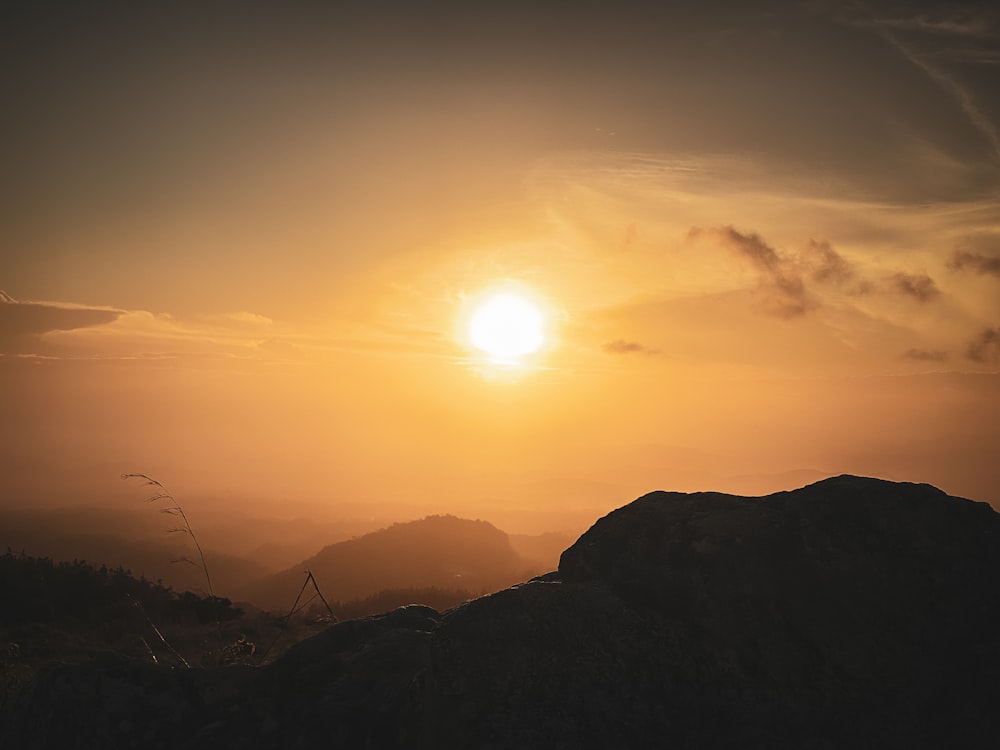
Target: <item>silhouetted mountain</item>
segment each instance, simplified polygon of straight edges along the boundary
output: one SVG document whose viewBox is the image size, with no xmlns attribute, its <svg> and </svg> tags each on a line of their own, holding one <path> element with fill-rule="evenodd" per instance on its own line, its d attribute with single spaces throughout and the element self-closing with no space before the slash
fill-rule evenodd
<svg viewBox="0 0 1000 750">
<path fill-rule="evenodd" d="M 30 551 L 34 554 L 49 556 L 61 561 L 85 559 L 95 564 L 127 568 L 148 579 L 160 581 L 178 590 L 189 590 L 205 593 L 206 583 L 201 568 L 184 562 L 179 556 L 197 557 L 196 551 L 182 546 L 147 540 L 131 540 L 118 537 L 94 534 L 57 538 L 48 543 L 28 546 L 20 545 L 11 549 Z M 216 593 L 229 595 L 243 581 L 256 578 L 266 573 L 266 569 L 249 559 L 207 551 L 207 558 Z"/>
<path fill-rule="evenodd" d="M 422 605 L 334 625 L 262 668 L 174 671 L 125 662 L 53 668 L 2 718 L 0 745 L 28 749 L 139 744 L 194 749 L 289 747 L 488 748 L 980 748 L 994 746 L 1000 733 L 1000 633 L 1000 517 L 987 505 L 949 496 L 932 487 L 845 476 L 756 499 L 715 493 L 650 493 L 602 518 L 563 554 L 557 571 L 440 614 Z"/>
<path fill-rule="evenodd" d="M 326 599 L 348 600 L 370 596 L 385 589 L 432 587 L 467 590 L 477 595 L 502 588 L 529 578 L 541 569 L 515 553 L 506 534 L 485 521 L 474 521 L 443 514 L 412 522 L 395 524 L 385 529 L 325 547 L 320 552 L 283 572 L 261 579 L 238 591 L 237 596 L 264 607 L 289 608 L 303 584 L 305 570 L 311 570 Z"/>
</svg>

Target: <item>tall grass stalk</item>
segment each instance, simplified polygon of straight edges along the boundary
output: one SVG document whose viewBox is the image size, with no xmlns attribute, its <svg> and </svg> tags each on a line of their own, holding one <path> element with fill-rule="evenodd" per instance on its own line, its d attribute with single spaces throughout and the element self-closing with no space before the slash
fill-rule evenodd
<svg viewBox="0 0 1000 750">
<path fill-rule="evenodd" d="M 170 652 L 187 668 L 191 668 L 190 664 L 169 642 L 149 617 L 138 600 L 130 598 L 133 604 L 146 620 L 159 639 Z M 141 639 L 154 663 L 158 663 L 158 661 L 145 639 Z"/>
<path fill-rule="evenodd" d="M 222 628 L 218 610 L 218 605 L 204 552 L 185 512 L 177 500 L 165 487 L 162 483 L 143 473 L 124 473 L 121 480 L 139 479 L 143 481 L 143 485 L 154 487 L 154 494 L 146 499 L 149 503 L 166 502 L 166 507 L 161 508 L 158 512 L 171 516 L 180 520 L 181 525 L 167 529 L 169 533 L 180 533 L 187 534 L 191 539 L 198 553 L 198 562 L 185 556 L 175 559 L 170 562 L 184 562 L 201 569 L 205 579 L 209 596 L 212 602 L 214 618 L 220 638 L 222 638 Z"/>
<path fill-rule="evenodd" d="M 289 612 L 284 619 L 282 628 L 287 628 L 292 616 L 309 605 L 318 596 L 326 608 L 332 621 L 337 623 L 337 619 L 331 607 L 321 592 L 317 582 L 314 576 L 310 570 L 306 569 L 306 577 L 300 590 Z M 260 657 L 260 662 L 262 664 L 282 634 L 280 628 L 279 631 Z M 300 605 L 301 598 L 305 592 L 307 587 L 310 582 L 311 582 L 315 591 L 314 595 Z"/>
</svg>

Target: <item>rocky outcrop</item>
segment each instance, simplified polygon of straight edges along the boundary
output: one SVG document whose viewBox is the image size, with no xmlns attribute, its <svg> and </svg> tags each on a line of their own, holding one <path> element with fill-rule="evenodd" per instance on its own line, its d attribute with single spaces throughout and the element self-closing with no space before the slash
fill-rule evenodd
<svg viewBox="0 0 1000 750">
<path fill-rule="evenodd" d="M 931 487 L 841 476 L 798 490 L 756 499 L 709 493 L 651 493 L 601 519 L 562 555 L 558 574 L 470 603 L 450 614 L 434 635 L 435 690 L 448 708 L 431 723 L 442 746 L 478 737 L 482 746 L 609 747 L 973 747 L 1000 731 L 1000 719 L 992 706 L 999 697 L 1000 519 L 988 506 L 948 496 Z"/>
<path fill-rule="evenodd" d="M 991 746 L 1000 732 L 1000 635 L 1000 517 L 985 505 L 948 496 L 932 487 L 839 476 L 795 491 L 754 499 L 711 493 L 651 493 L 601 519 L 562 555 L 558 571 L 446 612 L 414 607 L 333 626 L 265 667 L 180 672 L 110 663 L 52 669 L 6 720 L 0 735 L 4 747 L 575 748 L 919 748 Z"/>
</svg>

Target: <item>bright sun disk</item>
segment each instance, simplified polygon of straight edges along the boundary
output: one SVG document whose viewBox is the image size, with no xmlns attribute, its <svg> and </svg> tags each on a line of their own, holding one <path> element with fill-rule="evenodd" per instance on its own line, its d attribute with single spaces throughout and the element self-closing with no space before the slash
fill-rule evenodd
<svg viewBox="0 0 1000 750">
<path fill-rule="evenodd" d="M 544 317 L 540 309 L 530 301 L 518 295 L 509 293 L 498 293 L 489 297 L 476 307 L 468 323 L 468 337 L 472 346 L 498 359 L 507 361 L 516 360 L 539 349 L 544 344 Z"/>
</svg>

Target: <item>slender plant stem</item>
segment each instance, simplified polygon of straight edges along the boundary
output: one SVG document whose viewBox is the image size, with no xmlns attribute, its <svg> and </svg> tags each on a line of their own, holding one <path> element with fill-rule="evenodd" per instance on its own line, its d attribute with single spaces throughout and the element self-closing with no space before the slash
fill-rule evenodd
<svg viewBox="0 0 1000 750">
<path fill-rule="evenodd" d="M 161 632 L 148 616 L 138 600 L 132 599 L 133 605 L 138 609 L 159 639 L 180 661 L 186 668 L 191 668 L 190 664 L 166 639 Z M 153 655 L 154 663 L 156 660 L 155 655 Z M 150 654 L 152 655 L 151 649 Z M 146 644 L 148 649 L 148 644 Z"/>
<path fill-rule="evenodd" d="M 289 612 L 284 618 L 284 628 L 288 625 L 292 616 L 299 611 L 303 609 L 318 596 L 326 608 L 332 620 L 337 621 L 332 609 L 320 590 L 315 578 L 310 570 L 306 569 L 306 577 L 300 590 Z M 274 638 L 264 651 L 260 658 L 261 664 L 282 634 L 280 629 Z M 300 605 L 300 601 L 309 583 L 312 583 L 315 593 L 310 599 Z"/>
<path fill-rule="evenodd" d="M 143 473 L 124 473 L 121 479 L 126 480 L 135 478 L 143 480 L 145 485 L 158 488 L 158 493 L 147 499 L 150 503 L 165 499 L 172 504 L 160 511 L 180 518 L 183 523 L 182 527 L 170 529 L 188 534 L 194 544 L 199 556 L 200 564 L 195 563 L 195 567 L 200 567 L 205 578 L 210 599 L 212 603 L 214 619 L 221 640 L 223 639 L 222 628 L 218 610 L 218 605 L 204 552 L 183 508 L 176 499 L 166 488 L 162 483 Z M 191 561 L 181 557 L 180 561 Z"/>
<path fill-rule="evenodd" d="M 334 614 L 332 609 L 320 590 L 317 582 L 311 571 L 307 569 L 306 571 L 308 580 L 312 582 L 314 588 L 317 594 L 326 608 L 331 618 L 336 622 L 336 617 Z"/>
</svg>

